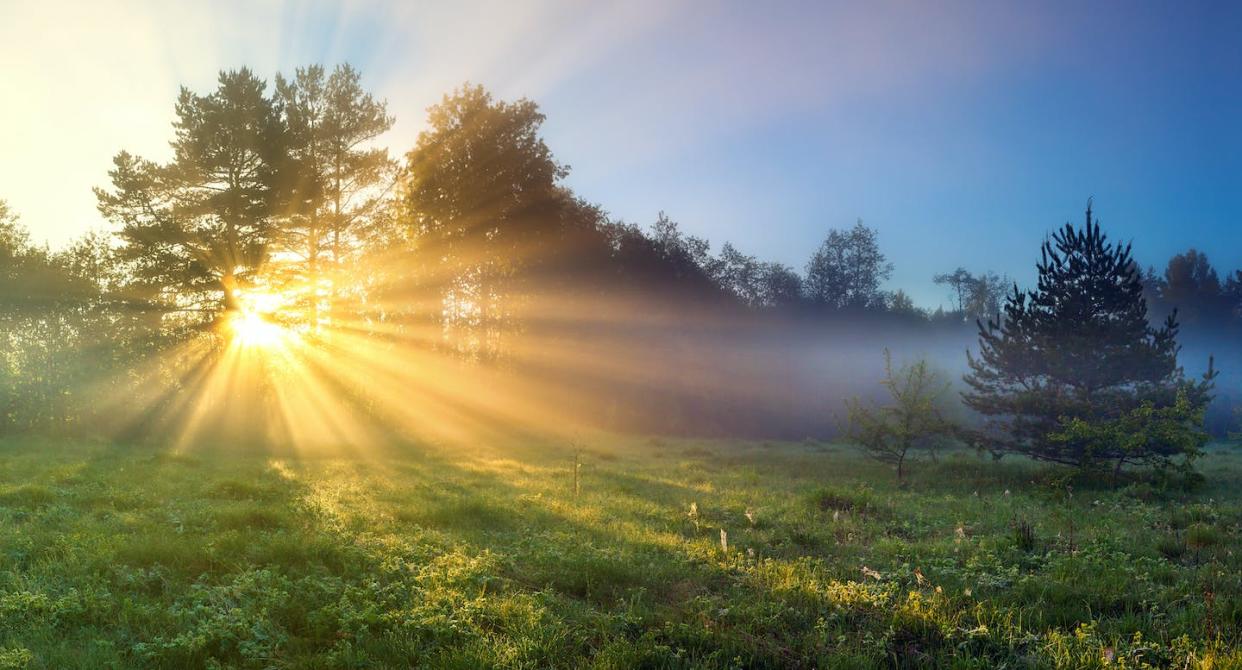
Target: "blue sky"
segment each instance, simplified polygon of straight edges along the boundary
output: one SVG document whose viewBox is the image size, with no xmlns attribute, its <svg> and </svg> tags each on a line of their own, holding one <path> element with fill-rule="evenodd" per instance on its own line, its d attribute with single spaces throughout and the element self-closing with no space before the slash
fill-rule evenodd
<svg viewBox="0 0 1242 670">
<path fill-rule="evenodd" d="M 1237 3 L 875 3 L 631 2 L 611 4 L 550 1 L 453 3 L 153 2 L 41 3 L 13 0 L 0 5 L 0 123 L 0 191 L 39 238 L 55 246 L 103 223 L 94 211 L 90 186 L 104 184 L 110 156 L 122 148 L 162 158 L 178 85 L 207 89 L 218 69 L 246 65 L 267 76 L 310 62 L 352 62 L 399 120 L 384 142 L 399 154 L 414 143 L 426 106 L 466 79 L 483 84 L 502 97 L 529 96 L 548 114 L 545 136 L 558 158 L 573 167 L 569 185 L 619 218 L 646 224 L 664 209 L 689 232 L 800 268 L 829 228 L 849 226 L 858 218 L 877 228 L 895 270 L 891 288 L 903 287 L 928 307 L 947 300 L 930 275 L 956 267 L 1003 272 L 1029 283 L 1044 234 L 1066 221 L 1079 221 L 1088 196 L 1111 235 L 1133 240 L 1141 263 L 1162 265 L 1169 255 L 1193 246 L 1206 250 L 1219 269 L 1242 268 L 1242 6 Z"/>
</svg>

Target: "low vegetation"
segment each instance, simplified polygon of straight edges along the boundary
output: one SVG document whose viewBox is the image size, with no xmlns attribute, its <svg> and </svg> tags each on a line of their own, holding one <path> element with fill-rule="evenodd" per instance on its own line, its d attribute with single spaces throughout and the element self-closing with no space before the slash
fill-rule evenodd
<svg viewBox="0 0 1242 670">
<path fill-rule="evenodd" d="M 948 667 L 963 668 L 1242 667 L 1242 455 L 1227 447 L 1210 447 L 1199 464 L 1207 479 L 1195 492 L 1166 488 L 1127 470 L 1116 488 L 1066 468 L 1012 458 L 986 463 L 971 451 L 950 451 L 910 472 L 900 488 L 888 468 L 843 445 L 623 439 L 586 441 L 576 458 L 573 447 L 516 443 L 467 449 L 420 446 L 332 456 L 227 452 L 202 448 L 184 453 L 98 443 L 55 444 L 30 438 L 0 443 L 0 668 L 360 668 L 364 667 L 647 668 Z"/>
</svg>

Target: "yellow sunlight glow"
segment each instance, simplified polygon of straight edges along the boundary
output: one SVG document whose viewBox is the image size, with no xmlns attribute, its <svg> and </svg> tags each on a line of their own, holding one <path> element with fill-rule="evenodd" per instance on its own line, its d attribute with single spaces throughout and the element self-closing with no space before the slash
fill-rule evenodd
<svg viewBox="0 0 1242 670">
<path fill-rule="evenodd" d="M 261 314 L 255 311 L 243 310 L 234 315 L 230 320 L 229 325 L 236 345 L 249 348 L 270 348 L 280 343 L 283 335 L 281 327 L 269 321 Z"/>
</svg>

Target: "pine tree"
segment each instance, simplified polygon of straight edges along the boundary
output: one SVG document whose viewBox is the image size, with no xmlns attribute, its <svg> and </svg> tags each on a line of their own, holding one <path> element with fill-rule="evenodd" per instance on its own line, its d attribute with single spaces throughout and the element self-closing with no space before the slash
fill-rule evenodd
<svg viewBox="0 0 1242 670">
<path fill-rule="evenodd" d="M 390 129 L 395 119 L 387 114 L 386 102 L 375 99 L 360 86 L 360 74 L 348 65 L 339 65 L 328 75 L 320 65 L 297 69 L 292 79 L 276 76 L 276 102 L 284 122 L 289 161 L 289 209 L 283 225 L 284 245 L 300 259 L 294 270 L 306 287 L 309 321 L 317 325 L 324 293 L 336 293 L 320 287 L 327 271 L 337 271 L 354 246 L 363 221 L 372 214 L 392 182 L 396 168 L 385 149 L 371 146 L 371 142 Z"/>
<path fill-rule="evenodd" d="M 280 197 L 278 182 L 284 156 L 281 127 L 271 101 L 264 94 L 265 83 L 245 69 L 220 73 L 217 90 L 202 96 L 183 88 L 176 106 L 172 162 L 161 165 L 121 151 L 110 174 L 113 190 L 95 189 L 100 213 L 120 226 L 121 253 L 150 300 L 175 309 L 200 309 L 207 313 L 239 309 L 238 295 L 266 260 L 275 230 L 274 216 Z"/>
<path fill-rule="evenodd" d="M 1110 243 L 1100 229 L 1089 204 L 1083 229 L 1067 225 L 1043 243 L 1036 290 L 1024 293 L 1015 286 L 1005 302 L 1002 318 L 979 324 L 979 356 L 968 354 L 966 404 L 988 418 L 988 439 L 997 451 L 1012 451 L 1042 460 L 1086 467 L 1106 461 L 1115 463 L 1164 462 L 1176 455 L 1191 455 L 1202 442 L 1202 410 L 1210 399 L 1214 371 L 1210 370 L 1200 382 L 1188 382 L 1177 362 L 1177 314 L 1170 315 L 1159 329 L 1149 325 L 1142 273 L 1131 259 L 1131 246 Z M 1172 439 L 1171 432 L 1180 431 L 1184 439 Z M 1157 432 L 1169 439 L 1147 439 Z"/>
</svg>

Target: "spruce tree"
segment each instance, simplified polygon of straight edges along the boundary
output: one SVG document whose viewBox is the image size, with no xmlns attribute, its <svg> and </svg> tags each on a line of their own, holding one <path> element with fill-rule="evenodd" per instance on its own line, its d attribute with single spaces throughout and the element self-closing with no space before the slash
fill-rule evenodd
<svg viewBox="0 0 1242 670">
<path fill-rule="evenodd" d="M 1149 323 L 1142 275 L 1131 257 L 1131 246 L 1110 243 L 1087 207 L 1085 226 L 1080 229 L 1068 224 L 1043 243 L 1036 290 L 1022 293 L 1015 284 L 1000 316 L 979 325 L 979 356 L 968 353 L 966 404 L 988 418 L 985 438 L 993 451 L 1021 453 L 1036 459 L 1085 467 L 1107 462 L 1119 469 L 1126 463 L 1166 463 L 1176 455 L 1193 455 L 1205 440 L 1201 416 L 1210 396 L 1214 374 L 1211 368 L 1201 381 L 1187 382 L 1178 361 L 1176 312 L 1157 329 Z"/>
</svg>

